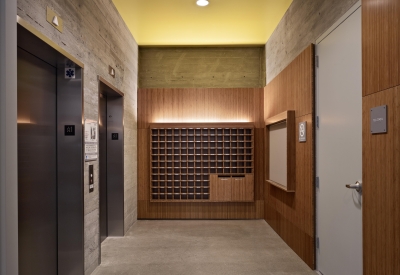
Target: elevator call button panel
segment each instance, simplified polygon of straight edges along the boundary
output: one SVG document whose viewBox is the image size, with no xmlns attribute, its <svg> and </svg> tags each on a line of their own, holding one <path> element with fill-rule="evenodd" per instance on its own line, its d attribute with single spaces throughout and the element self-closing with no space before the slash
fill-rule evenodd
<svg viewBox="0 0 400 275">
<path fill-rule="evenodd" d="M 117 133 L 112 133 L 111 136 L 112 140 L 118 140 L 119 138 L 119 134 Z"/>
<path fill-rule="evenodd" d="M 64 130 L 65 130 L 64 133 L 65 131 L 65 136 L 75 136 L 75 125 L 65 125 Z"/>
<path fill-rule="evenodd" d="M 89 193 L 93 192 L 94 190 L 94 178 L 93 165 L 89 165 Z"/>
</svg>

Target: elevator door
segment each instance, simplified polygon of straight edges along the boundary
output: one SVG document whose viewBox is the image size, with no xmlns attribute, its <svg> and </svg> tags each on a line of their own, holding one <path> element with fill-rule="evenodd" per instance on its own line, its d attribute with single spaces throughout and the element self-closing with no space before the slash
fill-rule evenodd
<svg viewBox="0 0 400 275">
<path fill-rule="evenodd" d="M 104 95 L 100 94 L 99 101 L 99 121 L 100 119 L 99 128 L 99 154 L 100 158 L 99 163 L 100 169 L 99 167 L 100 193 L 100 239 L 102 243 L 106 239 L 108 235 L 107 224 L 107 166 L 107 100 Z"/>
<path fill-rule="evenodd" d="M 18 195 L 19 247 L 19 274 L 39 274 L 43 275 L 50 274 L 57 274 L 57 201 L 56 132 L 56 68 L 25 51 L 18 47 Z"/>
<path fill-rule="evenodd" d="M 124 145 L 123 122 L 123 93 L 115 90 L 100 80 L 99 85 L 99 162 L 100 218 L 100 242 L 102 242 L 109 236 L 124 236 Z"/>
</svg>

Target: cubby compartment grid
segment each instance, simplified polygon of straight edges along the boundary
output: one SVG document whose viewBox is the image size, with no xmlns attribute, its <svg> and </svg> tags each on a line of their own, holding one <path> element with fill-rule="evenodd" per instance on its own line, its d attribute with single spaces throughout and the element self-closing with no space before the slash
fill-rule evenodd
<svg viewBox="0 0 400 275">
<path fill-rule="evenodd" d="M 254 173 L 254 140 L 253 127 L 175 127 L 150 127 L 150 172 L 151 176 L 150 201 L 210 201 L 210 174 L 227 175 L 241 175 Z"/>
</svg>

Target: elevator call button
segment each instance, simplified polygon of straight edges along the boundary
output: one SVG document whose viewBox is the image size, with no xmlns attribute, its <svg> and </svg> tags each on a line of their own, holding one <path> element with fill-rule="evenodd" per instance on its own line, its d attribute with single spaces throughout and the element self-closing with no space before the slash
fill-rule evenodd
<svg viewBox="0 0 400 275">
<path fill-rule="evenodd" d="M 118 140 L 119 138 L 117 137 L 119 137 L 118 133 L 112 133 L 111 136 L 112 140 Z"/>
<path fill-rule="evenodd" d="M 75 125 L 65 125 L 64 129 L 65 131 L 65 136 L 75 136 Z"/>
<path fill-rule="evenodd" d="M 94 173 L 93 169 L 93 165 L 89 165 L 89 193 L 90 193 L 94 191 L 94 179 L 93 175 Z"/>
</svg>

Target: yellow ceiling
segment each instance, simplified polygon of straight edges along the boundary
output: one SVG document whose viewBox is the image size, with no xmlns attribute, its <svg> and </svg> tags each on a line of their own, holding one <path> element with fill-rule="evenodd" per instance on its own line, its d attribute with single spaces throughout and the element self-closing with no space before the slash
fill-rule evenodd
<svg viewBox="0 0 400 275">
<path fill-rule="evenodd" d="M 210 4 L 205 7 L 196 6 L 196 0 L 112 0 L 125 21 L 139 45 L 246 45 L 256 45 L 265 44 L 275 28 L 293 0 L 209 0 Z"/>
</svg>

